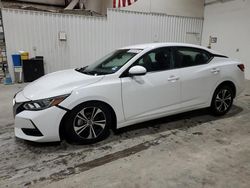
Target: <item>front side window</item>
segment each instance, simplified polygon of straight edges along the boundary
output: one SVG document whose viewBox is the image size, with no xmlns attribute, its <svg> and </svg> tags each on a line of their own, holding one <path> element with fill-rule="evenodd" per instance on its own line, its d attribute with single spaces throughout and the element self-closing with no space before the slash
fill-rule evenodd
<svg viewBox="0 0 250 188">
<path fill-rule="evenodd" d="M 184 47 L 177 47 L 175 52 L 174 55 L 174 59 L 175 67 L 178 68 L 194 66 L 205 64 L 210 60 L 210 58 L 209 54 L 205 51 L 200 49 Z"/>
<path fill-rule="evenodd" d="M 129 49 L 120 49 L 122 50 L 117 50 L 109 54 L 95 63 L 86 67 L 82 68 L 76 69 L 76 71 L 81 72 L 85 74 L 96 75 L 100 75 L 111 74 L 116 72 L 123 66 L 131 59 L 136 55 L 142 51 L 142 50 L 135 49 L 137 50 Z"/>
<path fill-rule="evenodd" d="M 162 48 L 154 50 L 153 50 L 144 55 L 138 60 L 136 62 L 134 65 L 140 65 L 146 68 L 147 72 L 151 72 L 158 71 L 167 70 L 171 68 L 172 56 L 171 49 L 169 48 Z"/>
</svg>

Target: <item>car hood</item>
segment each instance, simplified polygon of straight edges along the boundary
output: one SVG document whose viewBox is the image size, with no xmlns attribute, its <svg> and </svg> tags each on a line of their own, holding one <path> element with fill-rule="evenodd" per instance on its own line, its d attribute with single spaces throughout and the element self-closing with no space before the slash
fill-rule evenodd
<svg viewBox="0 0 250 188">
<path fill-rule="evenodd" d="M 23 91 L 23 95 L 27 98 L 31 100 L 35 100 L 53 97 L 66 94 L 70 94 L 73 90 L 79 87 L 83 87 L 97 82 L 101 80 L 104 76 L 98 76 L 88 75 L 78 72 L 73 69 L 69 69 L 71 70 L 65 70 L 52 73 L 46 75 L 31 83 L 25 87 Z"/>
</svg>

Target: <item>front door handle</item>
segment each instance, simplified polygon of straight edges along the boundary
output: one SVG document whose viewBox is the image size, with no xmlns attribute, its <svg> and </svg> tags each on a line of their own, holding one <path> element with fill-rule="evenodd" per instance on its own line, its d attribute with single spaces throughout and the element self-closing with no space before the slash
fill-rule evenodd
<svg viewBox="0 0 250 188">
<path fill-rule="evenodd" d="M 174 82 L 180 79 L 179 77 L 173 75 L 169 77 L 168 80 L 169 81 Z"/>
<path fill-rule="evenodd" d="M 216 74 L 217 74 L 221 71 L 220 70 L 219 68 L 213 68 L 212 70 L 211 68 L 211 73 Z"/>
</svg>

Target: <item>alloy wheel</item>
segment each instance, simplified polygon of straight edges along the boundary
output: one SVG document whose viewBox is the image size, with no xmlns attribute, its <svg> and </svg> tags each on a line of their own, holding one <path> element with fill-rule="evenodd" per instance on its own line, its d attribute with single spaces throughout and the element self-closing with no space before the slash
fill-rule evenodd
<svg viewBox="0 0 250 188">
<path fill-rule="evenodd" d="M 88 140 L 97 138 L 103 131 L 105 129 L 106 123 L 107 122 L 106 119 L 105 114 L 100 108 L 96 107 L 88 107 L 84 108 L 75 116 L 73 126 L 75 133 L 80 137 L 84 139 L 88 139 Z"/>
<path fill-rule="evenodd" d="M 218 112 L 223 112 L 227 111 L 230 107 L 232 102 L 232 96 L 230 91 L 226 89 L 223 89 L 219 91 L 216 97 L 215 102 L 215 106 Z"/>
</svg>

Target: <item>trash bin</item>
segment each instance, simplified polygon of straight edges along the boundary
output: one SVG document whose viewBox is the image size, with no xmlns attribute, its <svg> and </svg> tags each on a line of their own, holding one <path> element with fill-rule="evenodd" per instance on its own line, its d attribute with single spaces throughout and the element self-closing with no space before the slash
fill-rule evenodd
<svg viewBox="0 0 250 188">
<path fill-rule="evenodd" d="M 22 82 L 22 64 L 21 55 L 19 54 L 12 54 L 12 58 L 14 71 L 14 78 L 15 82 L 19 82 L 18 83 Z"/>
<path fill-rule="evenodd" d="M 23 60 L 23 68 L 24 82 L 31 82 L 39 78 L 44 75 L 44 64 L 43 57 L 41 56 L 37 56 L 34 58 L 32 58 L 28 60 Z"/>
</svg>

